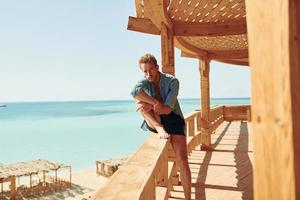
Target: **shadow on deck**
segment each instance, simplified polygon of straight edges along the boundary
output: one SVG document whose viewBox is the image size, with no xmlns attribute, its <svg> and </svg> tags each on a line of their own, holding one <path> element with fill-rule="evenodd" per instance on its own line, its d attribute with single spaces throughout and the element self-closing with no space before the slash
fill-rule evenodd
<svg viewBox="0 0 300 200">
<path fill-rule="evenodd" d="M 253 179 L 252 164 L 253 151 L 252 148 L 252 139 L 248 129 L 251 125 L 251 123 L 240 121 L 234 122 L 223 122 L 212 136 L 212 146 L 214 150 L 206 152 L 204 151 L 200 151 L 200 147 L 198 147 L 193 151 L 189 157 L 189 162 L 192 175 L 192 199 L 211 200 L 215 199 L 218 200 L 222 199 L 235 200 L 248 200 L 253 199 L 253 188 L 252 183 Z M 174 190 L 171 193 L 171 199 L 184 199 L 182 186 L 174 186 Z"/>
</svg>

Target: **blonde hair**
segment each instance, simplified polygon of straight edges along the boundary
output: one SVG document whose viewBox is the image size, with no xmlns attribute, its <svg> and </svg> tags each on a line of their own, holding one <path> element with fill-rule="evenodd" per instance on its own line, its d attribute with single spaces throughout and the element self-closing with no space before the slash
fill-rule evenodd
<svg viewBox="0 0 300 200">
<path fill-rule="evenodd" d="M 139 59 L 139 65 L 141 65 L 143 63 L 152 63 L 156 66 L 159 66 L 157 65 L 157 61 L 155 57 L 156 56 L 154 56 L 151 54 L 148 53 L 144 55 Z"/>
</svg>

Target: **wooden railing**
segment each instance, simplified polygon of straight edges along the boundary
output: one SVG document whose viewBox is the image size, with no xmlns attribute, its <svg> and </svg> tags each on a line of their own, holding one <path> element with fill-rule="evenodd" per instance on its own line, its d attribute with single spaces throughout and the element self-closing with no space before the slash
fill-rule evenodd
<svg viewBox="0 0 300 200">
<path fill-rule="evenodd" d="M 178 185 L 178 170 L 176 165 L 174 152 L 168 140 L 163 140 L 158 138 L 157 134 L 151 133 L 147 140 L 142 145 L 111 177 L 104 186 L 99 189 L 94 195 L 92 199 L 100 200 L 115 200 L 119 199 L 126 200 L 142 200 L 167 199 L 170 195 L 170 191 L 174 185 Z M 210 110 L 210 120 L 206 128 L 207 128 L 212 132 L 225 120 L 244 120 L 245 118 L 250 119 L 250 106 L 220 106 Z M 196 111 L 185 115 L 187 143 L 189 154 L 198 145 L 201 143 L 201 130 L 203 124 L 207 124 L 201 118 L 201 111 Z"/>
<path fill-rule="evenodd" d="M 236 106 L 224 106 L 224 119 L 227 121 L 242 120 L 251 121 L 251 109 L 250 105 L 240 105 Z"/>
<path fill-rule="evenodd" d="M 175 163 L 175 155 L 169 140 L 163 140 L 158 138 L 157 134 L 151 133 L 149 137 L 139 149 L 119 168 L 117 172 L 113 174 L 104 187 L 100 188 L 94 195 L 93 199 L 102 200 L 108 200 L 117 199 L 128 200 L 167 199 L 171 190 L 173 185 L 177 185 L 179 180 L 177 173 L 178 169 Z M 197 144 L 200 133 L 198 126 L 197 116 L 200 117 L 199 112 L 194 112 L 185 116 L 187 131 L 186 130 L 188 150 L 191 151 Z"/>
</svg>

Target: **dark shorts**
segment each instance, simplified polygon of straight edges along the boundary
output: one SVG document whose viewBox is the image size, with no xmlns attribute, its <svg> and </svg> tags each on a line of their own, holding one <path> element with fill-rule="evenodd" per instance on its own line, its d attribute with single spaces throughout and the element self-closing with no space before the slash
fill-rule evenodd
<svg viewBox="0 0 300 200">
<path fill-rule="evenodd" d="M 185 136 L 185 123 L 184 119 L 180 116 L 176 114 L 172 111 L 170 114 L 166 115 L 160 115 L 161 122 L 167 133 L 168 133 L 171 135 L 181 135 Z M 152 128 L 146 123 L 147 129 L 152 132 L 157 133 L 157 131 L 156 130 Z"/>
</svg>

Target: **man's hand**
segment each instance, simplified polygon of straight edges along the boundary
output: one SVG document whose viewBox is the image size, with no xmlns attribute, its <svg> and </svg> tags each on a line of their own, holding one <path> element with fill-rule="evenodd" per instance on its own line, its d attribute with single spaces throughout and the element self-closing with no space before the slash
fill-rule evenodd
<svg viewBox="0 0 300 200">
<path fill-rule="evenodd" d="M 159 102 L 157 102 L 157 103 L 153 105 L 153 108 L 154 112 L 160 115 L 165 114 L 169 114 L 172 110 L 171 108 Z"/>
<path fill-rule="evenodd" d="M 148 112 L 153 109 L 153 106 L 150 104 L 143 102 L 137 102 L 137 110 L 135 111 Z"/>
<path fill-rule="evenodd" d="M 163 114 L 163 104 L 161 104 L 161 103 L 157 101 L 157 103 L 153 105 L 153 108 L 154 112 L 160 115 Z"/>
</svg>

